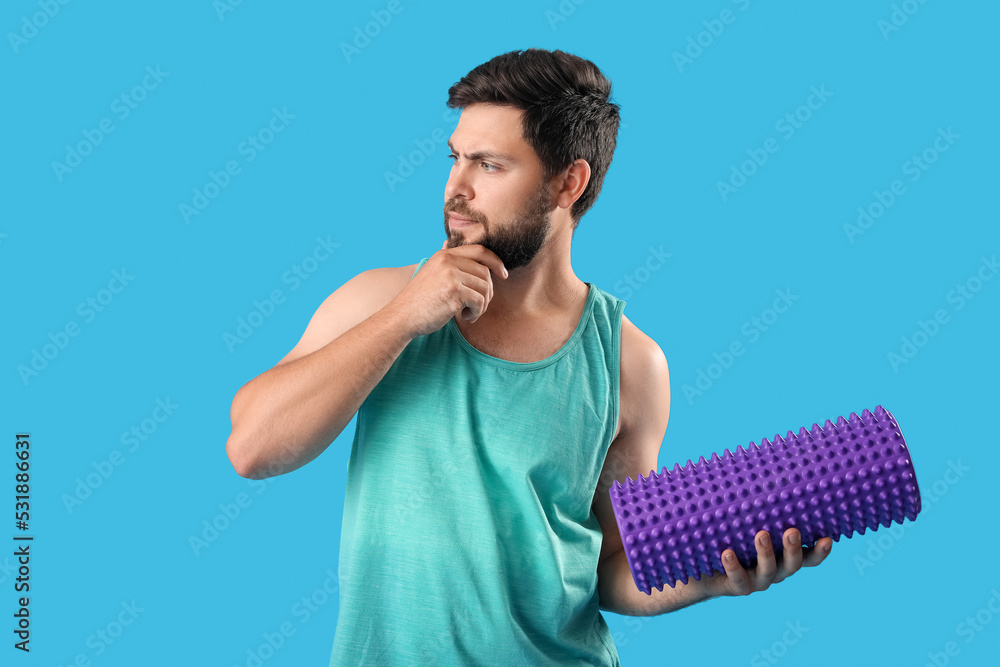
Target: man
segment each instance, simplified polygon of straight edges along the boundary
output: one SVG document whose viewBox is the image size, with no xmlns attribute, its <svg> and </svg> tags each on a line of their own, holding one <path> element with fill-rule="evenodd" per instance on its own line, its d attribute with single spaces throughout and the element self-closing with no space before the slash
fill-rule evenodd
<svg viewBox="0 0 1000 667">
<path fill-rule="evenodd" d="M 592 62 L 561 52 L 531 49 L 503 54 L 476 68 L 449 90 L 448 106 L 463 110 L 449 142 L 453 161 L 444 196 L 446 240 L 437 252 L 413 266 L 367 270 L 342 285 L 320 306 L 295 348 L 275 367 L 243 386 L 234 398 L 228 455 L 241 476 L 259 478 L 295 470 L 319 455 L 358 413 L 349 464 L 340 561 L 341 604 L 331 664 L 428 665 L 620 664 L 602 609 L 628 615 L 659 615 L 712 597 L 756 592 L 825 557 L 833 541 L 824 537 L 813 549 L 803 549 L 796 529 L 785 531 L 782 558 L 776 558 L 766 532 L 759 532 L 757 566 L 744 570 L 729 548 L 722 554 L 726 572 L 644 595 L 632 580 L 608 494 L 611 482 L 657 471 L 659 448 L 667 425 L 670 393 L 667 363 L 661 349 L 622 314 L 625 302 L 576 277 L 570 262 L 571 239 L 580 220 L 598 196 L 615 147 L 619 121 L 618 106 L 610 102 L 611 84 Z"/>
</svg>

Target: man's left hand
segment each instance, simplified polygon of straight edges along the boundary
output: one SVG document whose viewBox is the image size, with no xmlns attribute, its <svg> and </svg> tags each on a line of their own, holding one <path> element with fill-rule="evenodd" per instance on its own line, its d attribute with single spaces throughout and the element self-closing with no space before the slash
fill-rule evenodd
<svg viewBox="0 0 1000 667">
<path fill-rule="evenodd" d="M 780 556 L 776 556 L 767 531 L 762 530 L 757 533 L 755 540 L 757 555 L 757 565 L 747 570 L 741 565 L 732 549 L 726 549 L 722 554 L 722 562 L 726 573 L 717 572 L 711 577 L 702 577 L 701 583 L 707 596 L 739 596 L 765 590 L 772 584 L 777 584 L 803 567 L 812 567 L 820 564 L 831 551 L 833 540 L 829 537 L 820 538 L 813 547 L 802 549 L 800 532 L 795 528 L 790 528 L 783 534 L 783 550 Z"/>
</svg>

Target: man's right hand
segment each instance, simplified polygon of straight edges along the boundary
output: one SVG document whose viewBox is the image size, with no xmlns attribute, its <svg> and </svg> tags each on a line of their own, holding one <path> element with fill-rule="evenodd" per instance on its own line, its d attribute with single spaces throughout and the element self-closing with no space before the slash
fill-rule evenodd
<svg viewBox="0 0 1000 667">
<path fill-rule="evenodd" d="M 460 312 L 469 323 L 475 322 L 486 310 L 493 296 L 493 278 L 507 278 L 507 271 L 499 257 L 482 245 L 472 244 L 449 248 L 447 238 L 440 249 L 432 255 L 394 300 L 399 307 L 407 310 L 414 336 L 429 334 L 439 329 Z"/>
</svg>

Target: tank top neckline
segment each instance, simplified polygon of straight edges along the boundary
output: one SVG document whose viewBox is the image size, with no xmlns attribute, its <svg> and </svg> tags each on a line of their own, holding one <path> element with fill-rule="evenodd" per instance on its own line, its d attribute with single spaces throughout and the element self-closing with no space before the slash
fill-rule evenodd
<svg viewBox="0 0 1000 667">
<path fill-rule="evenodd" d="M 573 333 L 561 348 L 548 357 L 532 362 L 516 362 L 499 358 L 485 353 L 475 347 L 465 339 L 452 317 L 446 326 L 463 349 L 475 359 L 486 362 L 505 369 L 519 371 L 533 371 L 551 365 L 567 354 L 582 336 L 590 319 L 596 297 L 596 287 L 589 282 L 584 281 L 588 288 L 587 300 L 579 321 Z"/>
</svg>

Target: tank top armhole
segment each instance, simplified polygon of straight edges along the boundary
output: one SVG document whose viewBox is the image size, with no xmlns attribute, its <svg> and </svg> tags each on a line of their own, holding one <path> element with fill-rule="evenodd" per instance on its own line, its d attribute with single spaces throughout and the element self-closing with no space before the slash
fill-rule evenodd
<svg viewBox="0 0 1000 667">
<path fill-rule="evenodd" d="M 618 299 L 612 320 L 612 330 L 613 346 L 612 355 L 613 359 L 612 374 L 613 390 L 611 394 L 613 403 L 612 410 L 614 417 L 612 424 L 612 442 L 619 427 L 620 414 L 621 362 L 621 343 L 622 317 L 626 301 Z"/>
<path fill-rule="evenodd" d="M 411 280 L 417 273 L 423 265 L 427 262 L 429 258 L 423 258 L 418 264 L 418 265 L 411 277 Z"/>
</svg>

